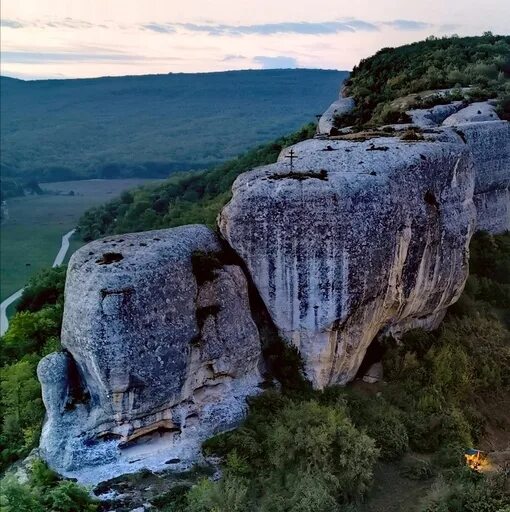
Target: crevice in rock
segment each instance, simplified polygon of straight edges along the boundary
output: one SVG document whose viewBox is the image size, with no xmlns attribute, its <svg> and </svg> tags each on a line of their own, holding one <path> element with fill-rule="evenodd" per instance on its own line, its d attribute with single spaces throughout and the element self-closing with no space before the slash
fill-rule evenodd
<svg viewBox="0 0 510 512">
<path fill-rule="evenodd" d="M 461 130 L 457 129 L 453 130 L 457 133 L 464 143 L 465 144 L 467 144 L 467 139 L 464 132 Z"/>
<path fill-rule="evenodd" d="M 72 410 L 79 404 L 88 404 L 91 398 L 90 393 L 87 388 L 77 365 L 71 354 L 67 352 L 69 357 L 68 370 L 68 392 L 67 401 L 65 408 L 67 411 Z"/>
<path fill-rule="evenodd" d="M 433 192 L 429 191 L 427 191 L 424 196 L 424 200 L 428 205 L 432 206 L 438 210 L 439 210 L 439 204 Z"/>
<path fill-rule="evenodd" d="M 284 390 L 306 390 L 311 389 L 311 383 L 306 379 L 304 371 L 304 364 L 298 350 L 281 338 L 268 310 L 263 301 L 257 288 L 252 280 L 246 264 L 243 260 L 221 235 L 218 228 L 215 228 L 222 247 L 220 257 L 223 265 L 236 265 L 241 268 L 246 279 L 248 287 L 248 295 L 251 314 L 259 332 L 264 367 L 261 371 L 265 378 L 265 385 L 269 385 L 274 380 L 278 381 Z"/>
<path fill-rule="evenodd" d="M 298 172 L 291 171 L 287 173 L 281 174 L 272 174 L 268 176 L 268 179 L 274 180 L 289 179 L 293 179 L 299 181 L 303 181 L 309 179 L 318 179 L 324 181 L 328 181 L 328 175 L 326 170 L 323 169 L 318 172 L 314 171 Z"/>
<path fill-rule="evenodd" d="M 171 420 L 162 420 L 151 425 L 137 429 L 127 436 L 123 442 L 119 443 L 119 449 L 125 449 L 131 447 L 143 441 L 147 438 L 157 434 L 161 436 L 165 434 L 177 434 L 181 432 L 181 428 L 173 423 Z"/>
<path fill-rule="evenodd" d="M 216 317 L 222 308 L 217 304 L 213 305 L 199 308 L 196 309 L 196 318 L 199 330 L 202 330 L 203 327 L 207 318 L 211 316 Z"/>
<path fill-rule="evenodd" d="M 103 289 L 100 290 L 101 298 L 103 299 L 108 296 L 113 295 L 129 295 L 135 291 L 132 287 L 127 287 L 129 288 L 111 290 Z"/>
<path fill-rule="evenodd" d="M 198 286 L 200 286 L 207 282 L 215 281 L 216 277 L 216 271 L 222 268 L 221 257 L 220 253 L 210 252 L 194 251 L 191 257 L 192 270 Z"/>
</svg>

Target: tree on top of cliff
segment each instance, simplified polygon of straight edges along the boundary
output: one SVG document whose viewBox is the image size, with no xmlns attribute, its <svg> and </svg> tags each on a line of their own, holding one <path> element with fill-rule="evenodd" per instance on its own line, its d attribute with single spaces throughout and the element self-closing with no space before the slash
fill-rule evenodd
<svg viewBox="0 0 510 512">
<path fill-rule="evenodd" d="M 353 70 L 345 88 L 345 94 L 355 98 L 356 108 L 349 121 L 360 124 L 374 120 L 386 105 L 395 99 L 414 93 L 430 90 L 459 87 L 472 87 L 477 99 L 500 97 L 510 94 L 510 36 L 499 36 L 488 33 L 478 37 L 458 37 L 432 38 L 396 48 L 383 48 L 371 57 L 362 60 Z"/>
</svg>

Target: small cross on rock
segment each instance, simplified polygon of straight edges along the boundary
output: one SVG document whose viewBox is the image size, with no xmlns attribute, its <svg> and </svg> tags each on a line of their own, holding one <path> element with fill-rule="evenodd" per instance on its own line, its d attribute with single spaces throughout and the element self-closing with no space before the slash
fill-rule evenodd
<svg viewBox="0 0 510 512">
<path fill-rule="evenodd" d="M 290 169 L 293 170 L 293 162 L 297 157 L 293 149 L 291 149 L 288 155 L 285 156 L 285 157 L 290 159 Z"/>
</svg>

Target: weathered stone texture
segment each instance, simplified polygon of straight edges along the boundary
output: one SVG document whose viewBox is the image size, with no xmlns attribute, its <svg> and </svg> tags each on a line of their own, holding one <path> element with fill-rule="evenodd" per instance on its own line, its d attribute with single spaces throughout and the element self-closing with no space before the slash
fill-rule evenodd
<svg viewBox="0 0 510 512">
<path fill-rule="evenodd" d="M 293 147 L 298 158 L 292 173 L 283 158 L 277 163 L 239 176 L 233 187 L 233 198 L 221 213 L 219 223 L 222 234 L 244 261 L 281 335 L 299 349 L 305 361 L 307 373 L 317 387 L 346 382 L 355 376 L 368 345 L 380 331 L 423 323 L 425 318 L 438 319 L 461 293 L 467 274 L 468 246 L 474 225 L 473 187 L 474 167 L 468 150 L 464 144 L 433 141 L 405 143 L 391 137 L 359 142 L 309 140 Z"/>
<path fill-rule="evenodd" d="M 197 457 L 201 440 L 238 422 L 244 413 L 246 396 L 256 393 L 259 381 L 260 343 L 257 328 L 251 317 L 245 277 L 238 267 L 211 260 L 213 267 L 197 278 L 191 261 L 198 250 L 203 254 L 201 266 L 210 254 L 220 253 L 221 247 L 215 235 L 206 226 L 187 226 L 181 228 L 110 237 L 87 245 L 72 256 L 67 277 L 62 343 L 67 352 L 48 356 L 38 365 L 44 400 L 48 413 L 41 440 L 41 450 L 50 464 L 61 472 L 91 480 L 100 479 L 102 474 L 133 471 L 142 466 L 163 467 L 165 460 L 178 457 L 188 462 Z M 100 464 L 99 473 L 88 467 Z"/>
</svg>

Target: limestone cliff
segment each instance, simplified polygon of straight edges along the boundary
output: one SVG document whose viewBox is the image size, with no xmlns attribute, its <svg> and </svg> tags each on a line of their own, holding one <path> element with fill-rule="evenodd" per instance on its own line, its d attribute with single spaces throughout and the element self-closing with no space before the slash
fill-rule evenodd
<svg viewBox="0 0 510 512">
<path fill-rule="evenodd" d="M 510 123 L 497 120 L 491 104 L 469 106 L 459 103 L 409 113 L 413 120 L 424 128 L 418 140 L 401 140 L 396 129 L 394 137 L 367 135 L 356 141 L 330 135 L 334 115 L 353 108 L 351 99 L 335 103 L 323 117 L 320 136 L 285 149 L 276 163 L 243 174 L 234 182 L 232 199 L 218 217 L 221 239 L 203 225 L 111 237 L 88 244 L 74 255 L 68 269 L 62 342 L 66 352 L 48 355 L 38 367 L 47 414 L 41 439 L 41 453 L 54 469 L 89 483 L 143 468 L 184 468 L 200 457 L 200 442 L 211 434 L 237 425 L 246 410 L 246 397 L 259 391 L 262 343 L 251 312 L 256 305 L 268 313 L 282 338 L 299 349 L 309 378 L 317 388 L 354 379 L 369 345 L 379 335 L 392 332 L 396 337 L 412 327 L 435 328 L 461 293 L 468 273 L 468 244 L 476 226 L 494 232 L 510 229 Z M 258 290 L 262 303 L 248 301 L 248 283 Z"/>
<path fill-rule="evenodd" d="M 241 175 L 234 184 L 232 201 L 222 211 L 219 223 L 222 234 L 244 261 L 281 335 L 300 350 L 309 377 L 317 387 L 347 382 L 355 376 L 368 345 L 380 331 L 391 329 L 397 331 L 415 325 L 436 325 L 449 305 L 458 298 L 467 276 L 468 246 L 474 226 L 475 213 L 473 204 L 474 168 L 470 153 L 462 143 L 436 140 L 420 142 L 402 142 L 394 138 L 380 138 L 361 142 L 334 140 L 309 140 L 292 147 L 298 158 L 291 172 L 284 154 L 278 163 Z"/>
<path fill-rule="evenodd" d="M 259 381 L 260 345 L 258 330 L 252 319 L 248 302 L 246 278 L 238 266 L 221 264 L 216 257 L 222 250 L 216 236 L 204 226 L 188 226 L 181 228 L 118 236 L 94 242 L 79 250 L 71 259 L 66 286 L 62 343 L 67 352 L 49 355 L 41 361 L 38 369 L 47 415 L 41 439 L 41 452 L 52 467 L 67 475 L 76 476 L 85 481 L 95 481 L 145 467 L 156 469 L 165 467 L 165 462 L 172 460 L 172 467 L 184 466 L 198 456 L 201 441 L 217 431 L 235 425 L 245 412 L 245 396 L 256 394 Z"/>
</svg>

